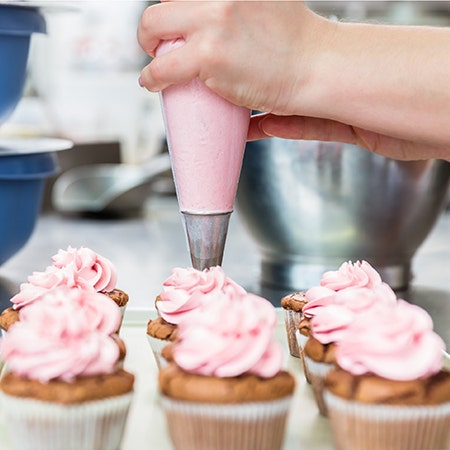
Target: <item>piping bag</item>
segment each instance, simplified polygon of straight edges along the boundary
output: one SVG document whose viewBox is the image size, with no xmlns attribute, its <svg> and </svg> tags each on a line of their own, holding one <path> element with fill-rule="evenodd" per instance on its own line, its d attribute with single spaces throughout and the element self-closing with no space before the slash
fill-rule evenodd
<svg viewBox="0 0 450 450">
<path fill-rule="evenodd" d="M 192 265 L 196 269 L 200 270 L 222 264 L 227 233 L 238 184 L 246 141 L 251 111 L 247 108 L 234 105 L 210 90 L 200 79 L 196 78 L 186 83 L 169 86 L 161 92 L 161 102 L 169 151 L 179 207 L 184 220 L 184 224 Z M 180 39 L 163 41 L 159 44 L 156 54 L 158 56 L 184 45 L 184 40 Z"/>
</svg>

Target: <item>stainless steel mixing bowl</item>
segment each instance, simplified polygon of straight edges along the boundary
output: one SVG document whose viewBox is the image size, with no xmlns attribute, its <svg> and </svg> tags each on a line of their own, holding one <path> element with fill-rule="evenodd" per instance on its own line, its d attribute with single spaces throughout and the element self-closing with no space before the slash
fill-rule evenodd
<svg viewBox="0 0 450 450">
<path fill-rule="evenodd" d="M 395 289 L 406 289 L 410 283 L 412 258 L 433 227 L 445 205 L 450 177 L 450 163 L 440 160 L 409 162 L 395 161 L 350 145 L 312 141 L 294 141 L 275 138 L 247 144 L 236 201 L 237 212 L 261 252 L 261 281 L 263 285 L 292 290 L 305 289 L 318 283 L 324 270 L 336 270 L 343 261 L 368 260 L 381 274 L 383 279 Z"/>
</svg>

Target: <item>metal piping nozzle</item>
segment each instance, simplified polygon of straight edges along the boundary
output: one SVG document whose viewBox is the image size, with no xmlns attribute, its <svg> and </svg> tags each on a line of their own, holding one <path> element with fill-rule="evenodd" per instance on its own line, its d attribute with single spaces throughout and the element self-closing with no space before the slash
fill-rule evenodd
<svg viewBox="0 0 450 450">
<path fill-rule="evenodd" d="M 198 213 L 182 212 L 184 219 L 186 232 L 192 264 L 195 269 L 200 270 L 222 264 L 225 244 L 231 212 L 221 213 Z"/>
</svg>

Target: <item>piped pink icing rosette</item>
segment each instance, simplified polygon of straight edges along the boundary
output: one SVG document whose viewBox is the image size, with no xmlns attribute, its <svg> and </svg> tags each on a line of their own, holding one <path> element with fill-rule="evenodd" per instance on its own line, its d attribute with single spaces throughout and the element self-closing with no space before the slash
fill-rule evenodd
<svg viewBox="0 0 450 450">
<path fill-rule="evenodd" d="M 343 263 L 337 271 L 329 271 L 324 273 L 319 286 L 310 288 L 305 295 L 307 302 L 302 311 L 304 316 L 311 319 L 311 325 L 314 337 L 324 344 L 338 341 L 343 331 L 353 320 L 356 315 L 372 308 L 380 303 L 395 306 L 397 299 L 396 294 L 381 278 L 377 271 L 365 261 L 353 263 L 348 262 Z"/>
<path fill-rule="evenodd" d="M 311 330 L 312 334 L 317 340 L 323 344 L 327 344 L 339 341 L 349 325 L 354 321 L 356 316 L 368 311 L 381 304 L 394 308 L 397 301 L 396 296 L 387 295 L 383 295 L 382 290 L 374 291 L 364 287 L 360 288 L 358 287 L 330 293 L 328 296 L 321 297 L 305 305 L 304 312 L 305 316 L 311 318 Z"/>
<path fill-rule="evenodd" d="M 189 321 L 183 321 L 179 326 L 178 342 L 174 350 L 174 360 L 184 370 L 202 375 L 208 375 L 222 377 L 232 377 L 247 373 L 252 373 L 265 378 L 272 377 L 281 370 L 283 355 L 281 346 L 274 339 L 274 333 L 277 322 L 276 313 L 271 303 L 264 299 L 253 294 L 240 292 L 231 286 L 227 286 L 222 290 L 216 290 L 211 296 L 211 301 L 205 303 L 190 315 Z"/>
<path fill-rule="evenodd" d="M 217 292 L 232 291 L 243 295 L 246 291 L 242 287 L 226 276 L 223 270 L 220 266 L 216 266 L 200 271 L 193 268 L 174 268 L 171 275 L 163 284 L 163 289 L 159 297 L 157 304 L 157 309 L 161 317 L 169 323 L 177 325 L 205 302 L 212 300 Z"/>
<path fill-rule="evenodd" d="M 397 299 L 394 292 L 387 283 L 383 282 L 378 272 L 366 261 L 358 261 L 354 263 L 349 261 L 342 264 L 337 271 L 328 271 L 323 274 L 320 282 L 320 286 L 312 287 L 306 292 L 305 297 L 308 302 L 303 309 L 303 312 L 310 316 L 314 315 L 314 309 L 317 307 L 323 307 L 330 303 L 334 303 L 334 294 L 339 292 L 357 289 L 361 292 L 363 288 L 372 291 L 377 298 L 384 299 L 389 302 L 393 302 Z M 352 296 L 340 297 L 352 301 L 352 309 L 358 308 L 357 304 L 361 302 L 361 309 L 364 309 L 367 302 L 372 303 L 367 297 L 359 299 L 356 295 Z M 342 303 L 337 296 L 339 304 Z"/>
<path fill-rule="evenodd" d="M 385 286 L 378 272 L 366 261 L 358 261 L 354 263 L 350 261 L 342 264 L 337 271 L 328 271 L 323 274 L 320 284 L 322 286 L 337 291 L 348 288 L 365 287 L 376 290 L 381 289 Z"/>
<path fill-rule="evenodd" d="M 336 360 L 340 367 L 355 375 L 361 375 L 369 373 L 393 380 L 406 381 L 430 376 L 440 371 L 443 365 L 443 352 L 445 348 L 445 343 L 433 330 L 433 321 L 427 312 L 418 306 L 410 304 L 403 300 L 398 300 L 396 306 L 391 308 L 384 305 L 379 305 L 375 308 L 360 315 L 348 326 L 346 332 L 341 338 L 336 351 Z"/>
<path fill-rule="evenodd" d="M 22 283 L 19 291 L 11 300 L 14 309 L 19 309 L 34 302 L 42 297 L 46 292 L 60 286 L 65 286 L 71 288 L 85 289 L 100 292 L 108 292 L 112 290 L 116 287 L 117 279 L 116 269 L 108 259 L 85 247 L 73 248 L 69 246 L 67 250 L 59 250 L 57 254 L 52 257 L 53 265 L 47 267 L 44 272 L 35 272 L 29 276 L 26 283 Z"/>
<path fill-rule="evenodd" d="M 117 283 L 117 275 L 115 267 L 108 259 L 85 247 L 73 248 L 69 246 L 67 251 L 59 250 L 57 254 L 52 257 L 54 267 L 64 270 L 74 274 L 73 284 L 82 288 L 92 288 L 98 292 L 108 292 L 114 289 Z"/>
<path fill-rule="evenodd" d="M 346 329 L 353 321 L 356 316 L 380 304 L 385 304 L 394 308 L 397 301 L 397 297 L 393 290 L 383 281 L 377 271 L 368 263 L 359 261 L 355 263 L 346 262 L 336 271 L 325 272 L 322 278 L 320 286 L 310 288 L 305 294 L 307 301 L 301 312 L 310 322 L 311 332 L 314 337 L 323 344 L 337 343 Z M 304 347 L 307 338 L 297 332 L 299 346 Z"/>
<path fill-rule="evenodd" d="M 310 288 L 305 294 L 307 301 L 302 310 L 303 316 L 309 320 L 310 335 L 325 346 L 329 344 L 339 344 L 340 340 L 357 316 L 381 304 L 385 304 L 393 308 L 395 307 L 397 300 L 396 294 L 381 278 L 377 271 L 368 263 L 364 261 L 355 263 L 347 262 L 343 263 L 337 271 L 325 272 L 319 286 Z M 334 360 L 333 347 L 325 348 L 327 353 L 326 361 L 315 361 L 305 355 L 302 361 L 306 378 L 313 386 L 315 396 L 321 414 L 327 415 L 327 409 L 323 396 L 323 381 L 327 373 L 332 369 Z M 306 348 L 309 338 L 297 331 L 298 344 L 300 348 Z"/>
<path fill-rule="evenodd" d="M 55 378 L 70 381 L 77 377 L 113 372 L 119 359 L 119 348 L 116 342 L 111 336 L 116 330 L 122 318 L 118 306 L 104 295 L 91 291 L 60 287 L 46 293 L 39 301 L 29 305 L 20 311 L 20 321 L 13 325 L 7 334 L 1 341 L 1 351 L 3 359 L 7 362 L 8 369 L 19 375 L 45 382 Z"/>
</svg>

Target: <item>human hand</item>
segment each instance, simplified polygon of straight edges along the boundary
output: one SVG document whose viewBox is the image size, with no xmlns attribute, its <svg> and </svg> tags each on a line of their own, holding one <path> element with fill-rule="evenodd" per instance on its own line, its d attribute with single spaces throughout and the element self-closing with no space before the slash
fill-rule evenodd
<svg viewBox="0 0 450 450">
<path fill-rule="evenodd" d="M 278 116 L 271 114 L 258 114 L 251 118 L 248 136 L 249 141 L 272 137 L 291 139 L 334 141 L 352 144 L 378 154 L 399 160 L 425 160 L 430 158 L 430 153 L 435 158 L 439 158 L 450 161 L 448 146 L 440 147 L 434 144 L 403 139 L 378 133 L 332 120 L 302 116 Z"/>
<path fill-rule="evenodd" d="M 314 54 L 325 38 L 328 21 L 311 12 L 302 1 L 240 2 L 192 2 L 182 1 L 178 2 L 166 2 L 149 7 L 143 14 L 138 30 L 138 39 L 143 49 L 153 57 L 160 40 L 183 37 L 186 42 L 184 46 L 156 58 L 141 71 L 140 83 L 151 91 L 159 91 L 172 84 L 185 82 L 198 76 L 209 87 L 233 103 L 257 110 L 294 115 L 303 80 L 308 77 Z"/>
<path fill-rule="evenodd" d="M 450 159 L 450 129 L 447 125 L 450 109 L 450 95 L 447 88 L 450 66 L 445 63 L 450 47 L 450 31 L 444 27 L 423 27 L 389 26 L 332 22 L 315 14 L 301 1 L 238 1 L 234 2 L 172 1 L 150 6 L 143 14 L 138 30 L 138 39 L 143 49 L 152 57 L 161 40 L 183 38 L 186 45 L 156 58 L 141 71 L 141 84 L 151 91 L 159 91 L 172 84 L 185 82 L 198 77 L 217 93 L 235 104 L 271 114 L 268 118 L 253 118 L 249 132 L 249 139 L 273 136 L 295 139 L 333 140 L 347 142 L 395 159 Z M 434 80 L 424 86 L 424 80 Z M 409 73 L 405 83 L 404 73 Z"/>
</svg>

